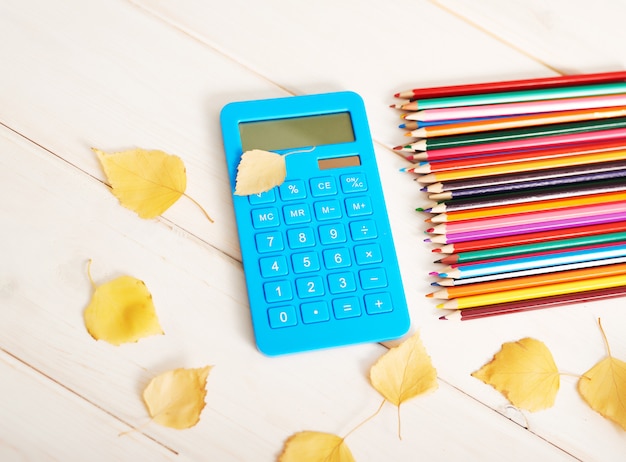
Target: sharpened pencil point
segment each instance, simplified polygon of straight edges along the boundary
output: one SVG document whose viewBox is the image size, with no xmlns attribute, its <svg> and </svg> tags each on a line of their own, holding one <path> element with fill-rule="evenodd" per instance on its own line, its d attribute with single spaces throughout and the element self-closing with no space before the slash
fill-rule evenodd
<svg viewBox="0 0 626 462">
<path fill-rule="evenodd" d="M 434 229 L 435 228 L 430 228 L 425 231 L 427 233 L 433 233 Z"/>
<path fill-rule="evenodd" d="M 438 276 L 439 274 L 438 272 L 432 271 L 434 272 L 430 272 L 429 275 L 432 276 Z"/>
<path fill-rule="evenodd" d="M 425 297 L 429 298 L 433 298 L 434 297 L 433 293 L 428 293 L 430 294 L 426 294 Z"/>
<path fill-rule="evenodd" d="M 404 122 L 403 124 L 401 124 L 397 127 L 401 129 L 406 129 L 406 125 Z"/>
<path fill-rule="evenodd" d="M 442 303 L 437 305 L 436 304 L 436 308 L 440 308 L 440 309 L 444 308 L 444 304 Z"/>
<path fill-rule="evenodd" d="M 415 209 L 417 212 L 423 212 L 426 210 L 421 207 L 419 207 Z"/>
<path fill-rule="evenodd" d="M 439 277 L 443 278 L 447 278 L 448 276 L 448 274 L 446 273 L 438 273 Z"/>
<path fill-rule="evenodd" d="M 443 316 L 440 316 L 439 319 L 442 320 L 447 320 L 447 318 L 444 314 Z"/>
<path fill-rule="evenodd" d="M 403 146 L 396 146 L 391 149 L 395 150 L 402 150 L 403 148 Z"/>
<path fill-rule="evenodd" d="M 442 249 L 440 248 L 435 248 L 431 250 L 434 253 L 441 253 L 442 251 Z"/>
</svg>

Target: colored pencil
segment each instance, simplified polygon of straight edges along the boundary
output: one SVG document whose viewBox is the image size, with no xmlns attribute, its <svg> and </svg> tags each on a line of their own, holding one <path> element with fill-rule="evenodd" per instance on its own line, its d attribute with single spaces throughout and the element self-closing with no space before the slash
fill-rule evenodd
<svg viewBox="0 0 626 462">
<path fill-rule="evenodd" d="M 463 279 L 441 278 L 435 282 L 431 283 L 432 286 L 445 287 L 456 287 L 464 285 L 481 283 L 506 279 L 525 277 L 535 275 L 552 273 L 587 268 L 593 268 L 602 266 L 626 263 L 626 257 L 621 257 L 602 260 L 595 260 L 569 264 L 553 266 L 542 268 L 535 268 L 527 270 L 505 273 L 497 273 L 476 277 Z"/>
<path fill-rule="evenodd" d="M 443 201 L 432 208 L 424 210 L 430 213 L 442 213 L 460 210 L 466 210 L 532 201 L 547 200 L 565 197 L 574 197 L 589 194 L 598 194 L 606 192 L 621 190 L 626 187 L 626 170 L 618 173 L 620 177 L 595 181 L 584 180 L 577 184 L 567 184 L 559 186 L 517 189 L 511 192 L 504 188 L 500 194 L 482 192 L 479 196 L 475 194 L 457 198 L 453 196 L 453 191 L 428 195 L 429 199 L 436 201 Z"/>
<path fill-rule="evenodd" d="M 622 185 L 617 184 L 622 190 L 615 191 L 598 194 L 592 194 L 538 201 L 532 201 L 523 203 L 509 204 L 464 210 L 454 210 L 436 215 L 428 219 L 429 222 L 436 223 L 449 223 L 457 221 L 466 220 L 481 219 L 487 217 L 495 217 L 506 215 L 530 212 L 534 212 L 547 209 L 553 210 L 564 208 L 595 204 L 599 204 L 626 200 L 626 184 Z"/>
<path fill-rule="evenodd" d="M 509 258 L 495 261 L 461 264 L 448 267 L 438 273 L 439 277 L 446 278 L 461 279 L 499 273 L 503 273 L 535 268 L 541 268 L 579 262 L 595 260 L 601 260 L 626 256 L 626 243 L 617 243 L 599 247 L 586 248 L 578 250 L 570 250 L 560 251 L 543 255 L 534 255 L 529 257 Z"/>
<path fill-rule="evenodd" d="M 403 114 L 401 119 L 412 121 L 440 121 L 492 117 L 536 114 L 574 110 L 626 106 L 626 95 L 622 94 L 615 95 L 557 99 L 552 100 L 497 104 L 490 104 L 421 110 Z"/>
<path fill-rule="evenodd" d="M 591 225 L 626 221 L 626 213 L 622 212 L 602 215 L 595 215 L 545 222 L 532 223 L 524 225 L 485 229 L 467 232 L 432 236 L 424 241 L 439 244 L 455 243 L 467 241 L 500 237 L 545 231 L 550 231 L 563 230 L 569 228 Z"/>
<path fill-rule="evenodd" d="M 421 161 L 415 166 L 402 169 L 403 171 L 421 174 L 426 174 L 438 171 L 454 170 L 471 167 L 482 167 L 508 164 L 517 162 L 558 158 L 584 154 L 593 154 L 605 152 L 620 151 L 626 150 L 626 139 L 603 143 L 592 143 L 579 146 L 569 146 L 563 147 L 559 146 L 536 149 L 532 149 L 515 152 L 509 152 L 454 158 L 446 158 Z M 407 160 L 413 160 L 418 154 L 407 155 Z"/>
<path fill-rule="evenodd" d="M 447 244 L 432 251 L 436 253 L 444 253 L 448 254 L 481 251 L 491 251 L 502 248 L 510 248 L 514 246 L 531 245 L 540 245 L 544 244 L 550 246 L 550 242 L 567 239 L 577 239 L 626 231 L 626 221 L 618 221 L 601 224 L 595 224 L 564 229 L 512 235 L 486 239 L 478 239 Z"/>
<path fill-rule="evenodd" d="M 564 135 L 596 131 L 617 129 L 626 127 L 626 116 L 614 118 L 548 125 L 543 125 L 505 130 L 488 131 L 475 134 L 469 134 L 422 139 L 408 144 L 394 147 L 394 150 L 429 151 L 448 148 L 473 146 L 488 143 L 521 140 L 538 137 Z"/>
<path fill-rule="evenodd" d="M 601 178 L 610 178 L 612 174 L 619 178 L 623 177 L 626 166 L 626 160 L 589 164 L 582 166 L 565 167 L 543 170 L 508 174 L 450 181 L 443 183 L 435 183 L 422 187 L 423 191 L 431 193 L 453 192 L 458 195 L 464 190 L 480 194 L 502 192 L 496 188 L 511 188 L 506 190 L 524 189 L 533 187 L 569 184 L 576 184 L 593 179 L 598 179 L 597 175 L 606 175 Z"/>
<path fill-rule="evenodd" d="M 584 165 L 623 160 L 626 155 L 626 149 L 620 150 L 553 158 L 537 160 L 523 161 L 500 165 L 476 167 L 469 167 L 456 170 L 449 170 L 427 174 L 417 178 L 417 181 L 422 184 L 427 184 L 431 183 L 496 175 L 503 175 L 515 172 L 517 173 L 544 170 L 550 170 L 563 167 L 580 166 Z"/>
<path fill-rule="evenodd" d="M 463 122 L 458 122 L 443 124 L 424 123 L 408 132 L 404 135 L 418 138 L 429 138 L 473 134 L 490 131 L 505 130 L 526 127 L 531 127 L 603 119 L 622 117 L 626 116 L 626 106 L 555 112 L 503 118 L 478 120 L 474 119 L 467 119 Z M 407 128 L 405 123 L 401 128 Z"/>
<path fill-rule="evenodd" d="M 583 280 L 592 278 L 619 275 L 626 277 L 626 264 L 619 264 L 615 265 L 606 265 L 597 267 L 572 270 L 554 273 L 541 274 L 517 278 L 512 278 L 488 282 L 471 284 L 455 287 L 445 287 L 436 291 L 426 295 L 429 298 L 442 299 L 447 300 L 466 296 L 499 291 L 525 288 L 548 284 Z"/>
<path fill-rule="evenodd" d="M 464 123 L 485 121 L 499 119 L 504 119 L 514 117 L 512 116 L 496 116 L 494 117 L 483 117 L 479 118 L 459 119 L 452 120 L 430 121 L 406 121 L 398 126 L 398 128 L 409 130 L 415 130 L 419 128 L 426 127 L 440 126 L 444 125 L 453 124 L 459 124 Z"/>
<path fill-rule="evenodd" d="M 402 106 L 401 109 L 411 111 L 457 107 L 522 102 L 544 100 L 620 94 L 626 92 L 626 82 L 608 83 L 536 89 L 502 92 L 487 93 L 433 98 L 427 98 L 415 100 Z"/>
<path fill-rule="evenodd" d="M 565 294 L 526 300 L 522 300 L 500 304 L 496 304 L 480 307 L 453 311 L 452 313 L 440 317 L 441 320 L 457 320 L 462 321 L 485 318 L 493 316 L 557 307 L 573 304 L 592 302 L 626 296 L 626 287 L 621 286 L 611 288 L 599 289 L 577 293 Z"/>
<path fill-rule="evenodd" d="M 437 262 L 448 265 L 471 262 L 509 256 L 517 256 L 536 252 L 569 248 L 606 243 L 612 243 L 622 241 L 626 241 L 626 228 L 623 232 L 608 233 L 565 239 L 559 239 L 545 242 L 541 242 L 512 246 L 506 246 L 488 249 L 457 253 L 447 254 Z"/>
<path fill-rule="evenodd" d="M 586 291 L 626 286 L 626 278 L 622 275 L 586 279 L 579 281 L 550 284 L 527 288 L 509 290 L 456 298 L 441 304 L 437 305 L 437 308 L 450 309 L 462 309 L 509 302 L 520 300 L 532 299 L 557 295 L 585 292 Z"/>
<path fill-rule="evenodd" d="M 593 73 L 587 74 L 565 75 L 543 78 L 524 79 L 456 85 L 442 86 L 407 90 L 395 94 L 395 98 L 428 98 L 450 96 L 455 96 L 517 90 L 547 88 L 576 85 L 604 83 L 609 82 L 626 80 L 626 71 L 617 71 L 615 72 Z"/>
</svg>

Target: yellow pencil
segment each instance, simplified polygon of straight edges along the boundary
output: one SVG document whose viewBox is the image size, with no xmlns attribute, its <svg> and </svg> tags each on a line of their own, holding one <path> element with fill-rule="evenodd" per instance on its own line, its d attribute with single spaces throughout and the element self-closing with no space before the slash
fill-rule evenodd
<svg viewBox="0 0 626 462">
<path fill-rule="evenodd" d="M 437 305 L 437 308 L 448 309 L 461 309 L 516 301 L 530 299 L 540 298 L 550 296 L 584 292 L 592 290 L 615 287 L 626 286 L 626 275 L 620 275 L 594 278 L 586 280 L 552 284 L 547 285 L 482 294 L 457 298 L 441 304 Z"/>
</svg>

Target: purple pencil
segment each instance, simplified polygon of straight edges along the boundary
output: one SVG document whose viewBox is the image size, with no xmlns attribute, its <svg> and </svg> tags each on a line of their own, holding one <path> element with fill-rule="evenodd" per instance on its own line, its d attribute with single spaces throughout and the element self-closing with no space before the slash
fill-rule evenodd
<svg viewBox="0 0 626 462">
<path fill-rule="evenodd" d="M 458 233 L 434 236 L 424 240 L 427 242 L 446 244 L 501 237 L 514 235 L 563 229 L 574 227 L 616 222 L 626 220 L 626 211 L 606 214 L 580 217 L 521 225 L 517 226 L 501 227 Z"/>
</svg>

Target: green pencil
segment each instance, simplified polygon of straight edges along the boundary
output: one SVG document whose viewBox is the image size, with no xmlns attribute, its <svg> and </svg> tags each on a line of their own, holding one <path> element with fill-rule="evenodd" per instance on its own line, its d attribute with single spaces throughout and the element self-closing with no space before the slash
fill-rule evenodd
<svg viewBox="0 0 626 462">
<path fill-rule="evenodd" d="M 626 92 L 626 82 L 619 82 L 603 84 L 574 86 L 532 90 L 503 92 L 447 97 L 420 99 L 404 105 L 402 105 L 402 109 L 411 111 L 442 108 L 522 102 L 567 98 L 616 94 Z"/>
<path fill-rule="evenodd" d="M 483 250 L 464 252 L 448 255 L 437 262 L 445 264 L 452 264 L 469 262 L 509 256 L 516 256 L 524 254 L 582 246 L 617 242 L 626 240 L 626 232 L 617 232 L 615 233 L 601 234 L 581 237 L 514 246 L 508 246 Z"/>
</svg>

